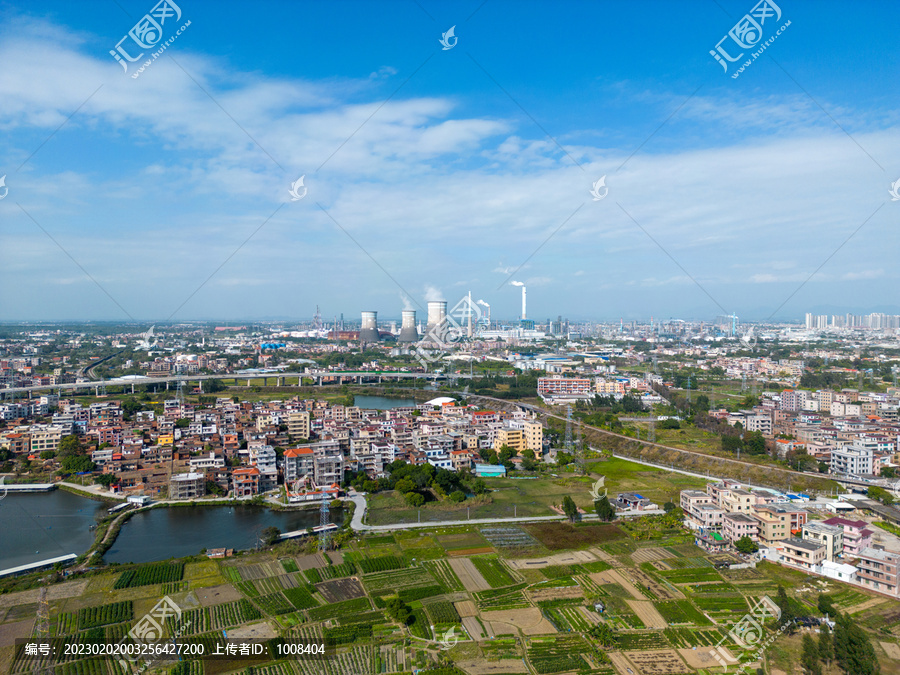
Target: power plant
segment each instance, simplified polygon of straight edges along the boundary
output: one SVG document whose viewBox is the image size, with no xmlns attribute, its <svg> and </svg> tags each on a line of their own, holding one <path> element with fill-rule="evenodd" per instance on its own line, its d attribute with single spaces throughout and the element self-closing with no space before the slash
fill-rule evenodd
<svg viewBox="0 0 900 675">
<path fill-rule="evenodd" d="M 367 342 L 371 343 L 379 341 L 379 335 L 377 327 L 377 311 L 363 311 L 361 314 L 361 328 L 359 338 L 361 342 Z"/>
<path fill-rule="evenodd" d="M 426 329 L 426 335 L 442 335 L 446 320 L 447 306 L 447 301 L 429 301 L 427 305 L 427 313 L 428 315 Z"/>
<path fill-rule="evenodd" d="M 397 341 L 403 343 L 413 343 L 419 341 L 419 335 L 416 324 L 416 310 L 402 310 L 402 318 L 401 329 Z"/>
</svg>

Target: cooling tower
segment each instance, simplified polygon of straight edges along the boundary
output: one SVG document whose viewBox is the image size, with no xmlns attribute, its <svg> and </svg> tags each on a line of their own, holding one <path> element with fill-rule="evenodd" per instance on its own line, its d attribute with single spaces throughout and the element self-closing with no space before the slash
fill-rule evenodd
<svg viewBox="0 0 900 675">
<path fill-rule="evenodd" d="M 377 326 L 377 312 L 373 311 L 363 311 L 361 315 L 361 328 L 359 338 L 361 342 L 379 342 L 379 337 Z"/>
<path fill-rule="evenodd" d="M 427 306 L 428 308 L 428 317 L 426 329 L 426 333 L 431 334 L 433 330 L 435 334 L 442 335 L 446 319 L 447 301 L 429 301 Z"/>
<path fill-rule="evenodd" d="M 416 326 L 416 310 L 402 310 L 402 323 L 400 333 L 398 337 L 398 342 L 409 343 L 418 342 L 419 336 Z"/>
</svg>

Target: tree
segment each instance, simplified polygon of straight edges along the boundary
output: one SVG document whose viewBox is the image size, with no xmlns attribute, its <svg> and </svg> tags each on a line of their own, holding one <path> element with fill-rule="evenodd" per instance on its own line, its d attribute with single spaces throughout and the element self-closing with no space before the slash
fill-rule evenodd
<svg viewBox="0 0 900 675">
<path fill-rule="evenodd" d="M 77 436 L 73 434 L 62 437 L 58 446 L 58 455 L 60 458 L 77 455 L 81 452 L 81 445 Z"/>
<path fill-rule="evenodd" d="M 565 514 L 569 519 L 570 521 L 574 522 L 577 516 L 578 512 L 577 506 L 570 496 L 566 494 L 562 501 L 562 508 Z"/>
<path fill-rule="evenodd" d="M 878 500 L 888 507 L 894 503 L 894 498 L 891 493 L 883 488 L 875 486 L 870 486 L 867 490 L 867 496 L 871 499 Z"/>
<path fill-rule="evenodd" d="M 225 390 L 226 386 L 218 379 L 211 379 L 205 381 L 203 386 L 208 394 L 217 393 Z"/>
<path fill-rule="evenodd" d="M 781 611 L 780 621 L 782 625 L 788 625 L 787 632 L 793 634 L 793 630 L 794 621 L 798 615 L 797 612 L 796 602 L 787 595 L 784 587 L 779 585 L 777 593 L 776 602 Z"/>
<path fill-rule="evenodd" d="M 409 492 L 405 494 L 405 498 L 408 504 L 413 507 L 421 507 L 425 502 L 424 496 L 418 493 L 414 492 Z"/>
<path fill-rule="evenodd" d="M 834 657 L 834 652 L 833 637 L 828 624 L 823 622 L 820 627 L 818 646 L 818 655 L 820 660 L 828 667 Z"/>
<path fill-rule="evenodd" d="M 617 633 L 608 624 L 604 623 L 596 625 L 590 629 L 590 634 L 600 642 L 601 646 L 607 648 L 615 646 L 617 643 Z"/>
<path fill-rule="evenodd" d="M 608 497 L 605 495 L 595 502 L 595 510 L 600 520 L 604 522 L 609 522 L 615 519 L 615 509 L 609 501 Z"/>
<path fill-rule="evenodd" d="M 857 622 L 842 613 L 837 616 L 834 637 L 834 645 L 835 659 L 843 671 L 849 675 L 877 675 L 880 669 L 874 649 L 867 635 Z"/>
<path fill-rule="evenodd" d="M 801 666 L 808 675 L 821 675 L 821 667 L 819 662 L 818 649 L 815 641 L 809 633 L 804 633 L 802 640 L 802 645 Z"/>
<path fill-rule="evenodd" d="M 405 625 L 410 623 L 413 614 L 411 608 L 407 605 L 398 597 L 392 598 L 386 602 L 386 609 L 389 616 L 393 619 Z"/>
<path fill-rule="evenodd" d="M 677 508 L 678 508 L 673 502 L 667 501 L 663 506 L 665 513 L 670 513 L 676 509 Z"/>
<path fill-rule="evenodd" d="M 220 496 L 225 494 L 225 492 L 217 482 L 208 480 L 206 482 L 206 489 L 207 493 Z"/>
<path fill-rule="evenodd" d="M 396 482 L 394 489 L 400 492 L 405 494 L 414 491 L 416 486 L 409 478 L 402 478 Z"/>
<path fill-rule="evenodd" d="M 751 554 L 758 551 L 758 546 L 749 536 L 745 535 L 735 542 L 735 549 L 739 552 L 745 554 Z"/>
<path fill-rule="evenodd" d="M 281 530 L 273 525 L 262 530 L 261 537 L 265 546 L 270 546 L 277 542 L 281 534 Z"/>
<path fill-rule="evenodd" d="M 108 489 L 112 484 L 116 482 L 116 478 L 114 474 L 109 474 L 105 473 L 99 475 L 94 478 L 94 481 L 99 484 Z"/>
<path fill-rule="evenodd" d="M 459 503 L 465 501 L 466 497 L 465 493 L 461 490 L 457 490 L 449 494 L 450 500 Z"/>
</svg>

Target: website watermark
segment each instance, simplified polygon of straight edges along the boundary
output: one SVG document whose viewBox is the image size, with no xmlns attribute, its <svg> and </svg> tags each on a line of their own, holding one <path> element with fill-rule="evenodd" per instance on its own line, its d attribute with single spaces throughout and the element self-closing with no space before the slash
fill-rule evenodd
<svg viewBox="0 0 900 675">
<path fill-rule="evenodd" d="M 596 502 L 607 496 L 608 492 L 607 488 L 605 486 L 605 476 L 602 476 L 596 480 L 590 492 L 592 498 L 594 502 Z M 603 490 L 602 495 L 600 492 L 601 488 Z"/>
<path fill-rule="evenodd" d="M 590 192 L 594 201 L 599 201 L 605 198 L 608 194 L 609 190 L 605 183 L 606 175 L 603 175 L 602 177 L 593 183 Z"/>
<path fill-rule="evenodd" d="M 744 59 L 747 50 L 755 49 L 731 76 L 733 80 L 740 76 L 783 32 L 791 23 L 790 19 L 776 30 L 771 31 L 772 24 L 781 20 L 782 12 L 779 6 L 770 0 L 761 0 L 737 22 L 709 53 L 723 68 L 724 72 L 728 73 L 730 64 L 734 64 Z M 763 42 L 763 38 L 768 31 L 771 36 Z M 768 20 L 769 26 L 765 26 Z"/>
<path fill-rule="evenodd" d="M 900 201 L 900 179 L 892 183 L 889 193 L 892 197 L 891 201 Z M 0 179 L 0 185 L 2 185 L 2 179 Z"/>
<path fill-rule="evenodd" d="M 6 476 L 0 476 L 0 501 L 7 496 L 8 490 L 5 485 L 5 480 Z"/>
<path fill-rule="evenodd" d="M 428 331 L 425 336 L 416 343 L 415 358 L 425 369 L 437 361 L 456 344 L 478 335 L 482 328 L 481 319 L 483 315 L 478 304 L 465 295 L 444 317 L 440 317 L 434 324 L 429 326 Z"/>
<path fill-rule="evenodd" d="M 455 36 L 455 25 L 453 25 L 444 33 L 439 41 L 442 46 L 442 50 L 445 51 L 452 49 L 458 44 L 458 37 Z"/>
<path fill-rule="evenodd" d="M 3 175 L 0 179 L 0 201 L 8 195 L 9 190 L 5 183 L 6 175 Z M 900 183 L 900 181 L 897 182 Z"/>
<path fill-rule="evenodd" d="M 768 596 L 764 596 L 757 604 L 752 607 L 750 612 L 740 619 L 716 645 L 709 652 L 713 659 L 727 671 L 729 666 L 742 664 L 740 657 L 735 657 L 728 648 L 722 645 L 727 640 L 746 651 L 757 649 L 750 659 L 744 659 L 749 663 L 755 660 L 761 660 L 766 650 L 793 622 L 787 622 L 778 628 L 775 635 L 763 640 L 765 633 L 763 626 L 764 621 L 771 618 L 780 620 L 782 612 L 779 606 Z M 747 670 L 749 666 L 745 663 L 738 668 L 735 672 L 739 673 Z"/>
<path fill-rule="evenodd" d="M 174 627 L 171 639 L 173 640 L 183 635 L 185 629 L 191 625 L 190 621 L 182 622 L 182 611 L 179 605 L 168 596 L 164 596 L 148 613 L 141 618 L 122 640 L 122 644 L 127 643 L 129 638 L 139 644 L 147 644 L 156 643 L 163 639 L 166 632 L 165 625 L 169 620 Z M 117 661 L 126 673 L 133 669 L 138 673 L 142 673 L 153 665 L 154 661 L 146 660 L 139 666 L 137 656 L 132 657 L 129 653 Z"/>
<path fill-rule="evenodd" d="M 181 20 L 182 11 L 178 5 L 170 0 L 160 0 L 148 13 L 143 16 L 109 52 L 123 68 L 124 72 L 128 74 L 129 64 L 142 60 L 149 49 L 155 49 L 131 77 L 136 80 L 191 24 L 190 19 L 171 34 L 163 43 L 163 37 L 167 31 L 166 22 L 170 24 L 168 28 L 171 29 L 172 24 Z"/>
</svg>

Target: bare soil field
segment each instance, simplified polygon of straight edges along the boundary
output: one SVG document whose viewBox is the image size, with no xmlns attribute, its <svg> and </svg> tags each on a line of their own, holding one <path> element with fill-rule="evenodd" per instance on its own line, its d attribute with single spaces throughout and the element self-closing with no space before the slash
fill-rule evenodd
<svg viewBox="0 0 900 675">
<path fill-rule="evenodd" d="M 18 622 L 0 625 L 0 647 L 6 647 L 14 645 L 16 639 L 29 638 L 36 618 L 32 617 Z"/>
<path fill-rule="evenodd" d="M 449 559 L 449 564 L 468 592 L 476 592 L 490 589 L 490 586 L 474 565 L 470 559 L 466 558 Z"/>
<path fill-rule="evenodd" d="M 650 563 L 655 569 L 660 570 L 667 570 L 672 569 L 670 565 L 663 561 L 650 561 Z"/>
<path fill-rule="evenodd" d="M 462 617 L 469 617 L 476 616 L 478 612 L 474 602 L 470 600 L 465 600 L 467 601 L 455 602 L 454 605 L 458 614 Z"/>
<path fill-rule="evenodd" d="M 619 571 L 615 570 L 609 570 L 601 572 L 589 574 L 589 578 L 596 583 L 601 584 L 615 583 L 620 585 L 624 588 L 637 600 L 644 600 L 646 599 L 634 585 L 630 581 L 623 577 Z"/>
<path fill-rule="evenodd" d="M 486 661 L 480 660 L 464 661 L 457 661 L 456 665 L 472 675 L 491 675 L 505 673 L 529 673 L 528 669 L 524 662 L 520 659 L 503 659 L 496 661 Z"/>
<path fill-rule="evenodd" d="M 643 651 L 627 652 L 627 658 L 645 675 L 672 675 L 691 672 L 687 666 L 679 657 L 676 650 L 665 650 Z"/>
<path fill-rule="evenodd" d="M 702 647 L 695 650 L 689 648 L 685 648 L 677 650 L 681 657 L 686 661 L 689 666 L 699 669 L 719 668 L 720 664 L 711 654 L 712 647 Z"/>
<path fill-rule="evenodd" d="M 212 587 L 197 589 L 194 592 L 201 605 L 205 607 L 239 600 L 243 597 L 242 594 L 229 584 L 225 584 Z"/>
<path fill-rule="evenodd" d="M 635 675 L 642 675 L 639 671 L 635 671 L 634 665 L 620 652 L 608 652 L 607 654 L 610 658 L 615 669 L 618 675 L 630 675 L 632 672 Z"/>
<path fill-rule="evenodd" d="M 345 578 L 322 582 L 315 585 L 327 603 L 331 603 L 349 599 L 363 597 L 365 592 L 360 582 L 354 578 Z"/>
<path fill-rule="evenodd" d="M 660 547 L 649 547 L 645 548 L 640 548 L 631 554 L 631 558 L 637 563 L 650 562 L 664 559 L 674 557 L 674 554 Z"/>
<path fill-rule="evenodd" d="M 584 596 L 584 591 L 581 587 L 576 586 L 569 587 L 542 589 L 531 591 L 527 593 L 534 602 L 542 601 L 566 598 L 576 598 Z"/>
<path fill-rule="evenodd" d="M 492 631 L 494 636 L 509 633 L 516 634 L 518 629 L 522 630 L 523 634 L 528 635 L 549 634 L 557 632 L 550 622 L 544 617 L 539 608 L 532 607 L 525 609 L 488 611 L 482 613 L 481 618 Z"/>
<path fill-rule="evenodd" d="M 561 550 L 574 549 L 622 539 L 628 536 L 613 524 L 595 524 L 576 526 L 568 523 L 552 522 L 528 524 L 522 527 L 550 550 Z"/>
<path fill-rule="evenodd" d="M 900 662 L 900 647 L 895 643 L 884 642 L 880 642 L 881 647 L 883 648 L 888 657 L 897 661 Z"/>
<path fill-rule="evenodd" d="M 595 562 L 597 558 L 594 554 L 589 551 L 574 551 L 536 558 L 515 559 L 507 561 L 510 567 L 514 569 L 540 569 L 548 566 L 585 563 Z"/>
<path fill-rule="evenodd" d="M 462 624 L 468 634 L 472 639 L 477 641 L 482 640 L 486 637 L 484 633 L 481 625 L 475 616 L 470 616 L 462 618 Z"/>
<path fill-rule="evenodd" d="M 651 628 L 666 629 L 667 623 L 649 600 L 626 600 L 627 603 L 647 628 Z"/>
<path fill-rule="evenodd" d="M 262 639 L 268 639 L 278 636 L 269 623 L 265 622 L 258 623 L 250 624 L 233 628 L 228 631 L 229 638 Z"/>
<path fill-rule="evenodd" d="M 49 601 L 71 598 L 83 595 L 85 590 L 88 586 L 89 580 L 82 580 L 53 585 L 48 587 L 47 597 Z M 40 589 L 36 588 L 30 590 L 0 595 L 0 608 L 32 603 L 37 603 L 39 599 Z"/>
<path fill-rule="evenodd" d="M 314 568 L 321 568 L 326 566 L 327 564 L 322 555 L 318 553 L 309 555 L 296 557 L 294 559 L 300 570 L 304 570 Z"/>
</svg>

